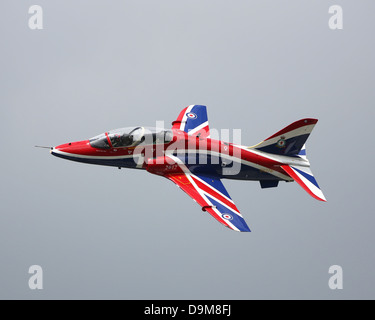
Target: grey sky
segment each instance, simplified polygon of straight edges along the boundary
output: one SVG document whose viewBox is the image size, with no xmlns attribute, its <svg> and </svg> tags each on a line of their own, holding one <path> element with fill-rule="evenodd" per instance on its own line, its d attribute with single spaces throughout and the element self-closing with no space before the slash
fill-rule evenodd
<svg viewBox="0 0 375 320">
<path fill-rule="evenodd" d="M 5 1 L 0 4 L 1 61 L 0 128 L 3 143 L 0 203 L 0 298 L 38 299 L 43 298 L 200 299 L 310 298 L 314 299 L 375 298 L 375 283 L 373 185 L 375 72 L 374 19 L 375 1 L 316 0 L 312 1 L 102 1 Z M 307 152 L 315 175 L 329 202 L 321 203 L 313 199 L 296 184 L 280 183 L 278 188 L 263 191 L 257 182 L 223 181 L 252 231 L 248 234 L 230 231 L 219 224 L 169 181 L 141 171 L 85 165 L 51 157 L 47 150 L 33 148 L 34 144 L 51 145 L 88 138 L 106 130 L 139 124 L 153 126 L 156 120 L 164 120 L 167 127 L 176 117 L 181 109 L 190 104 L 207 104 L 211 128 L 242 128 L 242 144 L 253 145 L 294 121 L 306 117 L 316 117 L 319 121 L 308 141 Z M 344 30 L 333 31 L 328 28 L 328 7 L 334 4 L 340 4 L 344 11 Z M 331 291 L 328 286 L 328 267 L 336 263 L 344 269 L 344 290 Z M 44 273 L 44 290 L 28 289 L 28 267 L 34 264 L 42 265 Z M 44 12 L 44 30 L 28 29 L 28 8 L 35 3 L 41 5 Z"/>
</svg>

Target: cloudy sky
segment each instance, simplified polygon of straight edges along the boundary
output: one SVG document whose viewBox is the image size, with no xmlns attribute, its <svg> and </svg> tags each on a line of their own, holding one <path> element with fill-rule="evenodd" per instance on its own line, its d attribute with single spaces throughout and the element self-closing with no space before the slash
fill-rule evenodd
<svg viewBox="0 0 375 320">
<path fill-rule="evenodd" d="M 375 71 L 374 19 L 375 1 L 316 0 L 180 1 L 89 1 L 3 0 L 0 5 L 1 66 L 0 81 L 0 130 L 2 138 L 0 212 L 0 298 L 33 299 L 98 299 L 322 299 L 375 298 L 375 283 L 373 187 Z M 251 229 L 252 233 L 237 233 L 223 227 L 169 181 L 142 171 L 85 165 L 51 157 L 47 150 L 34 148 L 35 144 L 50 146 L 88 138 L 114 128 L 138 125 L 154 126 L 157 119 L 169 126 L 183 108 L 191 104 L 207 105 L 211 129 L 241 129 L 243 145 L 253 145 L 299 118 L 311 117 L 320 119 L 306 145 L 313 172 L 329 202 L 323 203 L 314 200 L 297 184 L 280 183 L 278 188 L 262 190 L 257 182 L 225 180 L 225 185 Z M 330 5 L 340 5 L 343 10 L 343 30 L 331 30 L 328 25 Z M 343 290 L 331 290 L 328 285 L 330 265 L 340 265 L 343 270 Z M 43 30 L 29 29 L 29 6 L 39 4 L 43 10 Z M 30 265 L 40 265 L 43 270 L 43 290 L 29 290 Z"/>
</svg>

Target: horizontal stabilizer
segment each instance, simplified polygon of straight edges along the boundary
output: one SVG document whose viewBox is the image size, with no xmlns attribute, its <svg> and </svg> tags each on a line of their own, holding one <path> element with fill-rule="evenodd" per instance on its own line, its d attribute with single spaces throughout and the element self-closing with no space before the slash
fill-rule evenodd
<svg viewBox="0 0 375 320">
<path fill-rule="evenodd" d="M 318 200 L 323 201 L 327 201 L 322 192 L 320 188 L 309 167 L 298 166 L 294 165 L 292 166 L 286 165 L 282 165 L 282 169 L 291 177 L 304 189 L 313 197 Z"/>
</svg>

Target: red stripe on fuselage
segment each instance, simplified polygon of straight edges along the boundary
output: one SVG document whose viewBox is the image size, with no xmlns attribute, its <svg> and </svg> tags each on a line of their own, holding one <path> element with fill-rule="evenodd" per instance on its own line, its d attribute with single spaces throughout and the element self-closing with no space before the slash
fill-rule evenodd
<svg viewBox="0 0 375 320">
<path fill-rule="evenodd" d="M 281 173 L 285 176 L 285 172 L 280 168 L 281 162 L 270 159 L 264 156 L 258 154 L 249 150 L 245 150 L 241 148 L 234 146 L 230 143 L 226 143 L 217 140 L 207 139 L 207 150 L 214 151 L 218 152 L 219 151 L 221 155 L 227 155 L 239 159 L 247 161 Z"/>
<path fill-rule="evenodd" d="M 270 159 L 264 156 L 258 154 L 249 150 L 245 150 L 241 148 L 234 146 L 230 143 L 225 142 L 208 138 L 206 139 L 199 139 L 195 136 L 191 136 L 179 130 L 174 131 L 176 138 L 173 149 L 180 150 L 184 150 L 197 151 L 198 154 L 201 151 L 211 152 L 218 153 L 219 156 L 228 156 L 247 161 L 258 165 L 278 172 L 285 175 L 285 171 L 280 168 L 281 162 Z"/>
</svg>

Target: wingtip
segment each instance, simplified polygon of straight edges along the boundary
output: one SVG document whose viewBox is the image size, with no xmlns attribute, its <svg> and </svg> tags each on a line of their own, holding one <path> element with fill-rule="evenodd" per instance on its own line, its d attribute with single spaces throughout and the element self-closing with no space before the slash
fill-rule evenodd
<svg viewBox="0 0 375 320">
<path fill-rule="evenodd" d="M 320 194 L 317 194 L 313 193 L 309 190 L 311 192 L 309 192 L 311 196 L 317 200 L 321 201 L 322 202 L 327 202 L 327 200 L 322 192 L 320 190 Z"/>
<path fill-rule="evenodd" d="M 246 227 L 248 228 L 240 229 L 235 229 L 228 226 L 224 225 L 226 227 L 230 230 L 235 231 L 239 233 L 247 232 L 251 232 L 250 228 Z"/>
</svg>

